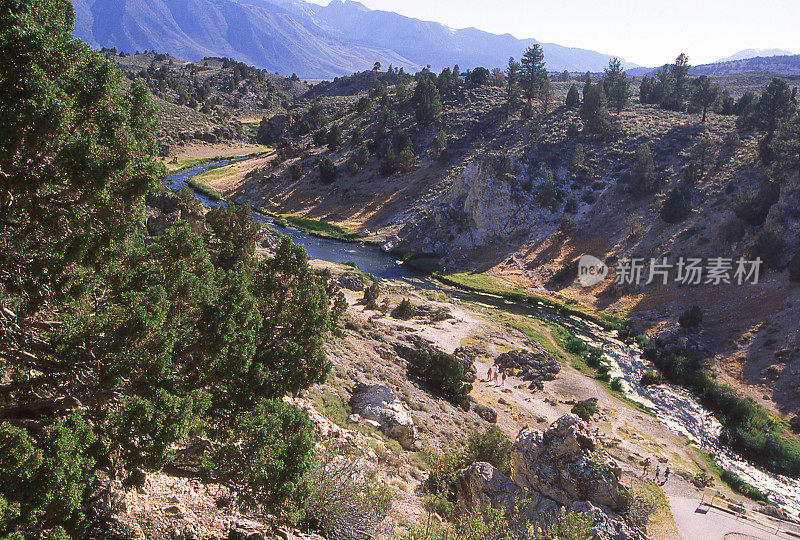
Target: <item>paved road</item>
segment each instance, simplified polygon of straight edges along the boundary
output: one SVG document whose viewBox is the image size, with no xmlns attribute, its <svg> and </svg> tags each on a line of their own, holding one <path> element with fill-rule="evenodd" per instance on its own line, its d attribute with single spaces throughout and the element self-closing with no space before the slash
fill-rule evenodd
<svg viewBox="0 0 800 540">
<path fill-rule="evenodd" d="M 674 520 L 682 537 L 686 540 L 742 540 L 761 539 L 768 540 L 777 538 L 787 540 L 799 537 L 783 533 L 776 535 L 774 531 L 752 521 L 737 518 L 730 514 L 716 508 L 710 508 L 706 505 L 698 507 L 700 498 L 696 490 L 689 484 L 675 477 L 663 487 L 668 497 Z"/>
</svg>

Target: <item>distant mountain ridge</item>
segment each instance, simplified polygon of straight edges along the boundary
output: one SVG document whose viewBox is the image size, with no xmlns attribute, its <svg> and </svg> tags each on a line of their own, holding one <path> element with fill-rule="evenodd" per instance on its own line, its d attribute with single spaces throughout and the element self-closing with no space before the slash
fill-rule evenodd
<svg viewBox="0 0 800 540">
<path fill-rule="evenodd" d="M 786 56 L 791 56 L 795 53 L 786 50 L 773 48 L 774 49 L 762 49 L 753 48 L 742 50 L 732 55 L 718 60 L 713 63 L 721 63 L 733 61 L 744 60 L 752 58 L 761 57 Z"/>
<path fill-rule="evenodd" d="M 786 55 L 782 56 L 758 57 L 692 66 L 690 73 L 697 75 L 717 75 L 753 72 L 768 72 L 791 76 L 800 75 L 800 55 Z M 661 67 L 636 67 L 625 71 L 632 76 L 638 76 L 655 74 Z"/>
<path fill-rule="evenodd" d="M 299 0 L 72 0 L 76 14 L 75 35 L 95 47 L 113 48 L 130 53 L 140 50 L 154 50 L 190 60 L 197 60 L 207 56 L 224 56 L 286 75 L 293 73 L 309 78 L 329 78 L 371 68 L 376 61 L 415 72 L 428 64 L 435 71 L 458 63 L 461 68 L 504 66 L 510 56 L 519 57 L 525 48 L 537 42 L 532 39 L 518 39 L 508 34 L 498 35 L 472 28 L 455 30 L 436 22 L 423 21 L 386 11 L 371 10 L 356 1 L 332 0 L 329 5 L 323 6 Z M 612 56 L 593 51 L 543 42 L 548 70 L 554 71 L 602 71 Z"/>
</svg>

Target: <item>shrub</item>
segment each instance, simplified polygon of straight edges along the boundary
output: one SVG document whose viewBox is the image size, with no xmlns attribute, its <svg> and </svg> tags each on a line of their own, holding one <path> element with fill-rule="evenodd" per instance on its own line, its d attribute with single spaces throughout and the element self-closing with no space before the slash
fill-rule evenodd
<svg viewBox="0 0 800 540">
<path fill-rule="evenodd" d="M 758 257 L 762 260 L 765 268 L 778 268 L 786 243 L 783 237 L 778 233 L 774 231 L 763 231 L 756 240 L 750 250 L 750 256 L 752 260 Z"/>
<path fill-rule="evenodd" d="M 465 410 L 469 410 L 469 394 L 473 385 L 463 383 L 464 372 L 461 363 L 453 356 L 435 349 L 417 351 L 415 355 L 408 363 L 408 375 L 419 379 L 431 390 L 441 393 L 454 404 Z"/>
<path fill-rule="evenodd" d="M 656 182 L 654 163 L 651 151 L 649 145 L 645 143 L 640 146 L 637 150 L 636 157 L 636 161 L 631 171 L 629 187 L 631 191 L 635 194 L 639 196 L 652 192 L 654 190 Z"/>
<path fill-rule="evenodd" d="M 341 146 L 343 142 L 343 136 L 341 127 L 337 124 L 334 124 L 330 129 L 327 134 L 326 139 L 328 150 L 332 152 L 338 150 Z"/>
<path fill-rule="evenodd" d="M 358 460 L 360 450 L 345 443 L 325 441 L 322 450 L 316 457 L 314 465 L 306 478 L 309 491 L 305 503 L 303 522 L 305 527 L 323 534 L 328 538 L 345 538 L 353 530 L 373 530 L 388 513 L 392 502 L 392 492 L 388 485 L 378 479 L 374 469 L 363 467 Z"/>
<path fill-rule="evenodd" d="M 691 329 L 695 328 L 701 324 L 703 319 L 703 315 L 702 310 L 699 306 L 693 305 L 682 313 L 678 318 L 678 322 L 682 327 Z"/>
<path fill-rule="evenodd" d="M 525 102 L 521 110 L 521 117 L 524 119 L 531 119 L 534 115 L 534 110 L 533 106 L 531 102 Z"/>
<path fill-rule="evenodd" d="M 398 305 L 395 309 L 393 315 L 396 318 L 406 320 L 411 318 L 415 316 L 417 312 L 416 307 L 411 303 L 409 299 L 404 298 Z"/>
<path fill-rule="evenodd" d="M 614 378 L 611 382 L 610 386 L 611 390 L 619 392 L 622 392 L 624 389 L 621 378 Z"/>
<path fill-rule="evenodd" d="M 322 182 L 327 184 L 333 182 L 337 175 L 337 170 L 336 166 L 331 159 L 326 156 L 319 161 L 318 169 L 319 168 L 320 179 L 323 181 Z"/>
<path fill-rule="evenodd" d="M 776 183 L 767 181 L 762 183 L 758 190 L 749 190 L 735 197 L 733 209 L 736 215 L 741 219 L 751 225 L 758 226 L 762 225 L 765 221 L 770 208 L 777 202 L 780 192 L 780 188 Z"/>
<path fill-rule="evenodd" d="M 739 136 L 738 132 L 734 131 L 730 133 L 725 137 L 724 145 L 732 151 L 736 149 L 740 146 L 741 142 L 740 136 Z"/>
<path fill-rule="evenodd" d="M 405 146 L 397 155 L 397 164 L 402 172 L 406 172 L 410 171 L 413 167 L 416 162 L 416 157 L 411 146 Z"/>
<path fill-rule="evenodd" d="M 322 127 L 315 132 L 312 137 L 312 141 L 315 146 L 321 146 L 327 143 L 327 138 L 328 134 L 327 129 L 328 128 Z"/>
<path fill-rule="evenodd" d="M 789 263 L 789 277 L 791 281 L 796 282 L 800 282 L 800 245 L 796 250 Z"/>
<path fill-rule="evenodd" d="M 505 435 L 497 425 L 491 425 L 482 433 L 475 433 L 471 435 L 468 442 L 467 457 L 467 462 L 488 462 L 505 474 L 508 475 L 510 471 L 509 463 L 511 446 L 511 442 Z"/>
<path fill-rule="evenodd" d="M 447 151 L 447 139 L 446 135 L 443 131 L 439 131 L 433 139 L 433 148 L 437 155 L 441 155 L 443 153 Z"/>
<path fill-rule="evenodd" d="M 565 349 L 569 352 L 574 354 L 578 354 L 582 353 L 587 350 L 587 345 L 584 341 L 577 338 L 571 335 L 566 341 L 565 345 Z"/>
<path fill-rule="evenodd" d="M 289 168 L 289 175 L 291 179 L 295 181 L 299 180 L 302 176 L 302 166 L 298 163 L 293 163 Z"/>
<path fill-rule="evenodd" d="M 379 288 L 379 284 L 377 279 L 373 279 L 371 285 L 364 290 L 363 300 L 367 309 L 374 310 L 378 310 L 378 302 L 380 290 Z"/>
<path fill-rule="evenodd" d="M 677 223 L 686 217 L 690 211 L 690 207 L 683 194 L 677 187 L 674 187 L 667 197 L 660 211 L 659 215 L 664 222 L 671 223 Z"/>
<path fill-rule="evenodd" d="M 543 530 L 534 527 L 534 525 L 529 525 L 528 537 L 532 540 L 587 540 L 593 537 L 592 529 L 594 525 L 594 521 L 591 514 L 579 512 L 568 512 L 565 508 L 561 508 L 555 522 Z"/>
<path fill-rule="evenodd" d="M 664 384 L 664 380 L 663 376 L 660 372 L 653 370 L 648 370 L 641 376 L 640 382 L 643 386 L 658 385 Z"/>
<path fill-rule="evenodd" d="M 580 96 L 577 87 L 573 84 L 570 88 L 567 94 L 565 103 L 568 108 L 574 108 L 580 105 Z"/>
<path fill-rule="evenodd" d="M 380 174 L 384 176 L 388 176 L 392 174 L 396 169 L 397 165 L 397 156 L 394 150 L 390 148 L 386 152 L 381 160 L 380 164 L 379 169 Z"/>
<path fill-rule="evenodd" d="M 587 400 L 579 401 L 572 407 L 571 412 L 579 417 L 586 422 L 589 422 L 598 411 L 595 399 L 587 399 Z"/>
<path fill-rule="evenodd" d="M 768 495 L 750 484 L 734 473 L 728 470 L 723 469 L 720 476 L 721 480 L 733 490 L 755 501 L 769 502 L 769 498 Z"/>
<path fill-rule="evenodd" d="M 424 492 L 436 495 L 454 493 L 453 486 L 461 471 L 467 464 L 466 456 L 460 452 L 451 452 L 443 453 L 433 450 L 428 455 L 428 462 L 430 466 L 430 471 L 427 478 L 422 484 L 422 488 Z"/>
<path fill-rule="evenodd" d="M 800 415 L 796 415 L 794 416 L 793 416 L 789 423 L 791 429 L 796 433 L 800 434 Z"/>
</svg>

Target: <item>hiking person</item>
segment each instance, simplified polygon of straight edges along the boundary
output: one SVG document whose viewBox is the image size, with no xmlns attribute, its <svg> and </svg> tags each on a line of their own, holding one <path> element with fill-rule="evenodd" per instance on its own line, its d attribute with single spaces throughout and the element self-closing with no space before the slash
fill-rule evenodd
<svg viewBox="0 0 800 540">
<path fill-rule="evenodd" d="M 501 384 L 504 385 L 505 385 L 506 377 L 506 373 L 504 370 L 502 373 L 502 380 Z"/>
<path fill-rule="evenodd" d="M 656 482 L 660 480 L 660 466 L 657 466 L 657 467 L 655 471 L 655 477 L 654 477 Z"/>
<path fill-rule="evenodd" d="M 643 463 L 643 475 L 647 475 L 647 472 L 651 462 L 650 458 L 648 456 Z"/>
<path fill-rule="evenodd" d="M 666 483 L 670 474 L 670 469 L 668 466 L 665 470 L 664 475 L 664 483 Z"/>
</svg>

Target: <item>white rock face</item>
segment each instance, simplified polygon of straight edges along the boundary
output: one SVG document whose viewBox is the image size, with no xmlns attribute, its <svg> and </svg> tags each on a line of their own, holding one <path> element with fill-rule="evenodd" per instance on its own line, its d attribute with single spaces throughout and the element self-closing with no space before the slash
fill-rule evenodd
<svg viewBox="0 0 800 540">
<path fill-rule="evenodd" d="M 548 526 L 563 506 L 574 511 L 589 513 L 593 522 L 593 538 L 599 540 L 642 540 L 642 536 L 627 526 L 615 512 L 624 509 L 628 503 L 627 495 L 619 481 L 619 469 L 614 463 L 597 463 L 597 455 L 594 451 L 598 444 L 584 423 L 576 415 L 568 414 L 553 423 L 544 433 L 528 428 L 521 430 L 512 447 L 511 456 L 511 479 L 488 463 L 476 463 L 464 470 L 456 483 L 457 507 L 462 512 L 476 511 L 485 512 L 489 507 L 504 510 L 513 528 L 525 531 L 528 523 Z"/>
<path fill-rule="evenodd" d="M 395 439 L 406 449 L 414 449 L 418 446 L 417 439 L 417 431 L 412 418 L 401 402 L 388 387 L 381 385 L 366 385 L 360 384 L 355 389 L 349 403 L 354 413 L 358 414 L 368 422 L 375 422 L 386 435 Z"/>
</svg>

